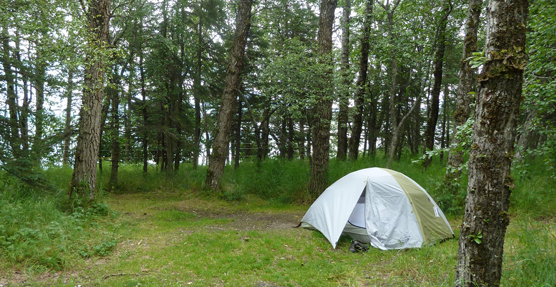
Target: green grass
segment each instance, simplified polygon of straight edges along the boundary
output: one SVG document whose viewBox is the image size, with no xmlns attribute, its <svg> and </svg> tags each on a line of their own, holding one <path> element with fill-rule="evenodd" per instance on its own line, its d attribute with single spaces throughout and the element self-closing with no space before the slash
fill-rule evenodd
<svg viewBox="0 0 556 287">
<path fill-rule="evenodd" d="M 109 213 L 109 207 L 101 202 L 95 204 L 87 208 L 76 208 L 71 212 L 65 210 L 64 206 L 67 201 L 63 192 L 50 193 L 35 191 L 29 191 L 26 187 L 11 183 L 9 179 L 4 178 L 4 186 L 0 188 L 0 267 L 9 268 L 17 268 L 24 267 L 31 272 L 44 272 L 48 270 L 63 270 L 71 267 L 74 261 L 82 257 L 105 256 L 115 246 L 117 234 L 111 218 L 107 217 Z"/>
<path fill-rule="evenodd" d="M 363 254 L 348 253 L 350 241 L 346 237 L 341 239 L 335 250 L 319 232 L 294 228 L 308 208 L 306 192 L 309 171 L 308 162 L 269 160 L 260 164 L 244 163 L 236 170 L 227 166 L 224 181 L 224 192 L 218 193 L 203 190 L 205 168 L 193 169 L 185 164 L 172 176 L 150 170 L 148 175 L 142 174 L 140 166 L 122 165 L 118 184 L 114 189 L 107 189 L 109 169 L 99 176 L 99 184 L 107 194 L 100 203 L 90 208 L 69 211 L 66 207 L 65 188 L 71 176 L 71 169 L 53 168 L 44 171 L 56 190 L 51 192 L 31 190 L 4 176 L 0 186 L 0 285 L 51 286 L 360 286 L 453 286 L 459 242 L 452 240 L 426 248 L 396 251 L 382 251 L 375 249 Z M 506 236 L 502 286 L 556 286 L 556 233 L 555 200 L 552 196 L 555 182 L 543 168 L 533 164 L 515 175 L 516 187 L 512 195 L 511 213 L 512 219 Z M 409 176 L 429 191 L 433 197 L 443 196 L 439 187 L 444 175 L 443 164 L 436 159 L 427 171 L 407 157 L 391 167 Z M 354 162 L 330 161 L 329 184 L 351 171 L 374 166 L 383 167 L 385 162 L 381 156 L 374 158 L 364 158 Z M 455 213 L 449 216 L 451 224 L 457 234 L 462 218 Z"/>
</svg>

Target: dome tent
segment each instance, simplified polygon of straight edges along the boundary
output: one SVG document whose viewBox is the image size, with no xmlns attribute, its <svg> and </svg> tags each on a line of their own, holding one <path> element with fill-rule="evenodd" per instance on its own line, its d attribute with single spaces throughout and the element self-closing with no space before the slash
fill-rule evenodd
<svg viewBox="0 0 556 287">
<path fill-rule="evenodd" d="M 359 241 L 383 250 L 410 248 L 416 248 L 448 238 L 453 238 L 454 234 L 442 211 L 426 191 L 414 181 L 401 173 L 392 170 L 381 168 L 368 168 L 353 172 L 343 177 L 328 187 L 311 206 L 301 221 L 301 227 L 319 230 L 335 248 L 338 240 L 343 233 Z"/>
</svg>

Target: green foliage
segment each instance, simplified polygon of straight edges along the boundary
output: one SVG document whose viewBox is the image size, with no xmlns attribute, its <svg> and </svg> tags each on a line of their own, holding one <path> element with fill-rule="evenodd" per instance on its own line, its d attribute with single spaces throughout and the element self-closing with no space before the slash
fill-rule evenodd
<svg viewBox="0 0 556 287">
<path fill-rule="evenodd" d="M 552 176 L 556 177 L 556 163 L 553 159 L 556 152 L 556 124 L 554 120 L 556 101 L 556 45 L 556 31 L 553 24 L 556 19 L 556 5 L 553 1 L 541 0 L 532 2 L 528 22 L 527 46 L 529 57 L 529 63 L 525 70 L 524 101 L 522 105 L 523 113 L 528 117 L 525 122 L 531 126 L 524 126 L 521 133 L 527 136 L 523 146 L 518 147 L 525 157 L 543 156 L 545 167 L 551 170 Z"/>
<path fill-rule="evenodd" d="M 475 235 L 471 234 L 467 236 L 471 241 L 477 244 L 481 244 L 482 242 L 483 234 L 482 236 L 482 231 L 480 231 Z"/>
<path fill-rule="evenodd" d="M 516 223 L 517 227 L 517 232 L 508 234 L 504 248 L 504 268 L 502 276 L 502 285 L 513 286 L 536 286 L 540 287 L 556 285 L 556 252 L 556 234 L 554 231 L 554 218 L 550 221 L 536 221 L 528 217 L 525 217 Z"/>
<path fill-rule="evenodd" d="M 245 193 L 254 194 L 262 198 L 283 203 L 288 203 L 304 201 L 307 195 L 306 191 L 309 175 L 309 167 L 307 162 L 303 161 L 267 160 L 257 164 L 254 162 L 243 162 L 238 169 L 234 171 L 230 169 L 226 170 L 224 182 L 224 197 L 233 200 L 241 199 L 242 196 L 237 196 Z M 227 181 L 230 185 L 226 184 Z"/>
<path fill-rule="evenodd" d="M 472 69 L 475 69 L 485 64 L 487 60 L 487 59 L 484 54 L 484 52 L 473 52 L 471 57 L 470 57 L 464 60 L 468 61 Z"/>
<path fill-rule="evenodd" d="M 527 214 L 533 218 L 538 219 L 549 218 L 554 216 L 554 210 L 556 210 L 556 202 L 554 199 L 554 190 L 556 190 L 556 181 L 553 177 L 553 171 L 546 169 L 543 163 L 544 161 L 542 157 L 538 157 L 526 163 L 522 163 L 512 169 L 512 176 L 514 176 L 516 186 L 512 193 L 511 200 L 511 205 L 513 212 L 521 214 Z"/>
<path fill-rule="evenodd" d="M 106 256 L 115 245 L 116 239 L 113 234 L 106 231 L 106 227 L 99 227 L 96 222 L 110 214 L 110 208 L 104 203 L 98 202 L 85 209 L 81 207 L 74 208 L 72 213 L 64 213 L 67 201 L 65 192 L 49 193 L 42 191 L 29 189 L 27 185 L 19 185 L 15 182 L 7 180 L 0 185 L 0 259 L 4 260 L 13 266 L 23 266 L 41 271 L 45 269 L 56 270 L 64 269 L 70 266 L 77 256 L 83 256 L 82 251 L 91 244 L 93 252 L 90 256 Z"/>
</svg>

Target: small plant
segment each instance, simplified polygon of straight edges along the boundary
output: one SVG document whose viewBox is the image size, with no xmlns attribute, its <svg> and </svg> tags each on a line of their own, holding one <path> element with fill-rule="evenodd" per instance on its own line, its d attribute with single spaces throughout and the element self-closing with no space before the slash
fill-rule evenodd
<svg viewBox="0 0 556 287">
<path fill-rule="evenodd" d="M 474 235 L 472 234 L 467 236 L 468 239 L 470 239 L 470 241 L 475 242 L 477 244 L 481 244 L 482 242 L 482 237 L 483 239 L 482 232 L 483 231 L 478 231 L 480 232 L 476 235 Z"/>
<path fill-rule="evenodd" d="M 474 69 L 479 67 L 485 64 L 487 60 L 484 54 L 484 52 L 474 52 L 471 57 L 469 57 L 465 60 L 469 61 L 470 66 Z"/>
</svg>

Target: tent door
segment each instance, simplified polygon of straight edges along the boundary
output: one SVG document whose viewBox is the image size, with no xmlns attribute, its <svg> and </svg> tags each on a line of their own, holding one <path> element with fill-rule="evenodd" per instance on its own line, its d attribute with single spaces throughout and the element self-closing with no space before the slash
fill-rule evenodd
<svg viewBox="0 0 556 287">
<path fill-rule="evenodd" d="M 365 202 L 366 188 L 365 188 L 362 193 L 348 220 L 348 223 L 354 226 L 365 229 Z"/>
</svg>

